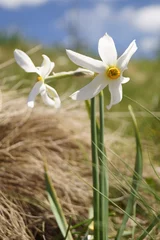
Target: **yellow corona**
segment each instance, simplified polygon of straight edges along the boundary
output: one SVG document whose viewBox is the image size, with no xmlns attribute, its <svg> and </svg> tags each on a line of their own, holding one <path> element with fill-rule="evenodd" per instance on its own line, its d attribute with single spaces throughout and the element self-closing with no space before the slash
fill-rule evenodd
<svg viewBox="0 0 160 240">
<path fill-rule="evenodd" d="M 37 79 L 37 81 L 42 81 L 44 79 L 40 76 L 38 76 Z"/>
<path fill-rule="evenodd" d="M 109 67 L 106 72 L 106 73 L 109 78 L 114 80 L 115 79 L 119 78 L 120 76 L 120 70 L 116 67 Z"/>
</svg>

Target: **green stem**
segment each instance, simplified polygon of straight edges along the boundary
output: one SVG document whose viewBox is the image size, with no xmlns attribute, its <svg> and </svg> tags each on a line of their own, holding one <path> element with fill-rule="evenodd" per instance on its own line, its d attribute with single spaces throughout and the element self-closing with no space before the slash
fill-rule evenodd
<svg viewBox="0 0 160 240">
<path fill-rule="evenodd" d="M 49 175 L 48 172 L 48 168 L 47 163 L 44 159 L 44 172 L 45 176 L 46 190 L 48 194 L 48 201 L 49 199 L 51 209 L 54 215 L 58 225 L 60 229 L 63 236 L 63 237 L 67 237 L 64 239 L 69 240 L 73 240 L 72 235 L 69 228 L 65 217 L 63 211 L 58 197 L 55 189 L 53 185 Z"/>
<path fill-rule="evenodd" d="M 80 68 L 77 69 L 77 70 L 65 72 L 54 73 L 54 74 L 47 77 L 47 78 L 45 79 L 50 81 L 52 79 L 56 80 L 59 79 L 71 77 L 90 77 L 94 75 L 94 73 L 93 72 L 86 69 Z"/>
<path fill-rule="evenodd" d="M 159 215 L 155 217 L 153 221 L 148 227 L 145 232 L 141 233 L 143 234 L 136 240 L 141 240 L 145 239 L 145 238 L 152 230 L 160 221 L 160 215 Z"/>
<path fill-rule="evenodd" d="M 49 82 L 51 81 L 49 80 L 55 80 L 62 79 L 74 76 L 74 73 L 73 72 L 69 73 L 71 72 L 63 72 L 65 73 L 61 72 L 63 73 L 57 73 L 47 77 L 46 79 L 48 83 Z"/>
<path fill-rule="evenodd" d="M 128 107 L 131 115 L 134 129 L 135 133 L 136 145 L 136 156 L 135 167 L 132 180 L 132 184 L 130 196 L 129 196 L 122 223 L 120 228 L 119 229 L 116 237 L 115 240 L 120 240 L 122 236 L 124 230 L 129 217 L 133 212 L 133 207 L 135 202 L 138 189 L 139 185 L 139 181 L 143 178 L 142 177 L 143 161 L 141 144 L 136 119 L 131 106 Z"/>
<path fill-rule="evenodd" d="M 99 142 L 99 149 L 98 153 L 100 170 L 99 178 L 100 180 L 100 192 L 104 194 L 106 197 L 110 197 L 108 195 L 108 172 L 106 159 L 105 155 L 104 140 L 104 98 L 103 91 L 101 91 L 99 95 L 99 103 L 100 121 Z M 100 239 L 103 240 L 107 240 L 108 238 L 108 213 L 109 215 L 108 206 L 108 200 L 101 195 L 100 196 L 100 221 L 101 225 L 100 232 Z"/>
<path fill-rule="evenodd" d="M 87 112 L 88 114 L 90 120 L 91 118 L 91 108 L 89 100 L 85 100 L 85 104 Z M 100 128 L 99 123 L 96 118 L 96 123 L 97 135 L 98 137 L 97 142 L 99 142 L 99 136 Z"/>
<path fill-rule="evenodd" d="M 99 165 L 98 160 L 97 141 L 97 134 L 96 123 L 95 98 L 92 98 L 91 101 L 91 137 L 92 155 L 92 167 L 93 189 L 94 187 L 93 194 L 93 202 L 94 220 L 94 240 L 100 240 L 99 235 L 99 194 L 96 190 L 100 191 L 99 190 Z"/>
</svg>

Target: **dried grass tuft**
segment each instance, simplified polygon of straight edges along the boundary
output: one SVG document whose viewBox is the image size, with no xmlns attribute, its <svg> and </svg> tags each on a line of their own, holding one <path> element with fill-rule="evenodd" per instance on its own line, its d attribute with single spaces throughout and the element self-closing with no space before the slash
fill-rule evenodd
<svg viewBox="0 0 160 240">
<path fill-rule="evenodd" d="M 79 125 L 79 121 L 76 121 L 76 118 L 86 118 L 86 116 L 79 115 L 78 109 L 70 111 L 69 108 L 62 109 L 58 112 L 55 110 L 38 104 L 31 112 L 26 106 L 26 99 L 22 98 L 15 99 L 15 96 L 11 96 L 4 94 L 2 108 L 0 115 L 0 184 L 0 190 L 20 203 L 26 215 L 26 227 L 32 231 L 34 239 L 44 235 L 49 231 L 53 237 L 53 227 L 55 232 L 56 226 L 46 196 L 44 180 L 43 159 L 46 158 L 49 166 L 49 172 L 62 204 L 65 215 L 76 221 L 77 217 L 82 219 L 88 215 L 88 211 L 91 201 L 92 190 L 79 178 L 82 178 L 88 182 L 91 182 L 90 160 L 86 158 L 86 152 L 89 157 L 89 146 L 84 127 Z M 81 135 L 74 131 L 74 127 L 81 131 L 85 131 Z M 50 239 L 51 235 L 46 238 Z"/>
<path fill-rule="evenodd" d="M 91 204 L 92 190 L 82 179 L 91 184 L 91 162 L 89 158 L 90 154 L 90 128 L 87 114 L 81 107 L 79 102 L 72 106 L 67 104 L 58 111 L 37 103 L 36 108 L 29 110 L 26 106 L 26 98 L 16 97 L 14 93 L 0 95 L 0 176 L 0 240 L 24 240 L 45 240 L 58 239 L 59 231 L 49 205 L 45 191 L 43 161 L 44 157 L 48 163 L 49 172 L 61 203 L 65 214 L 67 218 L 72 218 L 72 224 L 76 223 L 88 216 L 88 210 Z M 135 138 L 126 138 L 123 134 L 128 125 L 127 121 L 121 122 L 119 128 L 114 131 L 110 129 L 104 129 L 107 133 L 105 137 L 107 149 L 107 156 L 109 163 L 111 189 L 111 197 L 115 198 L 120 195 L 126 195 L 124 178 L 128 179 L 131 174 L 127 167 L 119 158 L 123 159 L 129 166 L 133 168 L 135 157 L 135 151 L 133 151 L 135 144 Z M 116 152 L 121 154 L 117 156 L 112 151 L 112 146 Z M 145 165 L 145 174 L 151 169 L 147 170 Z M 107 118 L 111 117 L 108 113 Z M 114 121 L 120 121 L 115 118 Z"/>
<path fill-rule="evenodd" d="M 26 225 L 22 216 L 21 215 L 23 213 L 23 209 L 21 207 L 14 203 L 10 200 L 1 192 L 0 193 L 0 239 L 3 240 L 31 240 L 31 238 L 27 232 L 26 229 Z"/>
</svg>

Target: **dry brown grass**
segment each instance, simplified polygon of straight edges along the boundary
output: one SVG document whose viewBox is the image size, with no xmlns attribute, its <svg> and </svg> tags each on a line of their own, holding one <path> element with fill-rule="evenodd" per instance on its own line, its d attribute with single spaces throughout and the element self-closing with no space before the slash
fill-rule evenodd
<svg viewBox="0 0 160 240">
<path fill-rule="evenodd" d="M 80 110 L 81 106 L 77 103 L 71 106 L 66 104 L 57 112 L 56 110 L 37 103 L 36 107 L 31 112 L 26 106 L 26 98 L 17 97 L 14 92 L 1 95 L 0 128 L 0 216 L 0 240 L 35 240 L 55 239 L 54 237 L 59 235 L 59 231 L 52 214 L 46 196 L 44 179 L 43 158 L 47 159 L 49 169 L 49 173 L 61 202 L 65 215 L 72 218 L 72 222 L 75 223 L 88 216 L 88 210 L 91 204 L 92 190 L 82 179 L 91 184 L 90 140 L 90 130 L 88 117 L 84 109 Z M 115 199 L 119 196 L 123 196 L 120 204 L 123 208 L 127 197 L 124 178 L 128 179 L 131 174 L 127 167 L 121 162 L 120 157 L 131 167 L 133 167 L 135 158 L 135 142 L 134 138 L 125 138 L 123 133 L 127 127 L 127 122 L 122 122 L 116 132 L 106 128 L 107 133 L 105 138 L 110 169 L 110 183 L 111 197 Z M 151 177 L 151 168 L 149 163 L 146 164 L 144 176 L 149 173 Z M 119 154 L 118 158 L 109 148 L 114 145 L 114 150 Z M 112 228 L 111 231 L 114 232 L 113 224 L 111 223 Z M 111 205 L 111 209 L 116 210 Z M 106 115 L 109 119 L 109 114 Z M 145 162 L 147 158 L 145 155 Z M 155 177 L 153 172 L 153 179 Z M 122 215 L 120 214 L 120 221 Z"/>
<path fill-rule="evenodd" d="M 23 208 L 19 207 L 21 206 L 8 199 L 8 197 L 6 197 L 4 193 L 0 192 L 0 239 L 3 240 L 27 240 L 31 240 L 31 238 L 27 232 L 26 230 L 26 226 L 23 216 L 22 218 L 22 214 L 24 214 Z"/>
<path fill-rule="evenodd" d="M 46 196 L 45 189 L 44 180 L 43 159 L 46 158 L 49 166 L 49 172 L 60 199 L 66 216 L 70 216 L 75 222 L 77 217 L 82 219 L 88 215 L 88 208 L 91 202 L 91 190 L 77 175 L 81 177 L 88 182 L 91 182 L 90 160 L 85 157 L 90 151 L 88 140 L 85 135 L 87 135 L 84 128 L 85 126 L 80 125 L 76 120 L 85 116 L 80 116 L 78 110 L 69 111 L 69 108 L 61 109 L 57 114 L 56 110 L 39 105 L 32 111 L 28 110 L 26 106 L 26 98 L 17 98 L 4 94 L 2 108 L 0 115 L 0 130 L 1 134 L 0 139 L 0 190 L 11 198 L 17 200 L 24 210 L 26 217 L 26 227 L 32 231 L 32 239 L 42 239 L 38 237 L 43 235 L 42 230 L 43 225 L 45 222 L 45 229 L 50 228 L 53 235 L 53 225 L 55 226 Z M 78 130 L 77 132 L 74 131 L 74 127 Z M 83 132 L 80 137 L 79 131 Z M 20 239 L 18 237 L 12 239 Z M 50 239 L 48 235 L 46 239 Z M 7 237 L 2 240 L 7 240 Z"/>
</svg>

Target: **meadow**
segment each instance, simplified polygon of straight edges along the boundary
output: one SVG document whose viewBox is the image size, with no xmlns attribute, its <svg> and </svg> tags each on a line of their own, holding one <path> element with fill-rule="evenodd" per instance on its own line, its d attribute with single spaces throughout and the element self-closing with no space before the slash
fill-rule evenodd
<svg viewBox="0 0 160 240">
<path fill-rule="evenodd" d="M 44 106 L 39 96 L 36 100 L 36 107 L 32 110 L 28 109 L 26 103 L 29 92 L 36 80 L 35 74 L 26 73 L 15 63 L 13 52 L 15 48 L 27 51 L 34 63 L 38 66 L 42 60 L 41 55 L 45 53 L 55 64 L 54 72 L 70 71 L 78 68 L 67 57 L 64 49 L 58 46 L 46 48 L 36 44 L 24 41 L 21 37 L 15 36 L 9 37 L 1 35 L 0 40 L 0 130 L 1 134 L 0 139 L 0 240 L 7 240 L 54 240 L 63 239 L 47 198 L 44 176 L 44 157 L 48 162 L 48 173 L 55 188 L 67 220 L 70 224 L 74 239 L 90 239 L 85 237 L 88 232 L 92 235 L 92 223 L 87 219 L 92 219 L 92 187 L 90 125 L 84 102 L 73 101 L 68 96 L 73 92 L 88 83 L 91 79 L 82 77 L 67 77 L 63 79 L 50 80 L 46 81 L 56 89 L 62 99 L 62 107 L 58 110 Z M 158 57 L 151 60 L 144 59 L 132 60 L 126 73 L 132 80 L 123 86 L 124 97 L 122 101 L 110 110 L 105 109 L 105 145 L 106 149 L 110 184 L 109 225 L 109 239 L 115 239 L 116 232 L 120 225 L 125 207 L 130 190 L 136 154 L 136 144 L 131 117 L 127 105 L 132 105 L 137 122 L 142 146 L 143 158 L 143 176 L 136 197 L 132 218 L 128 220 L 122 239 L 139 239 L 144 229 L 152 224 L 151 232 L 144 239 L 160 239 L 159 211 L 160 197 L 160 169 L 159 165 L 160 115 L 160 97 L 159 92 L 160 60 Z M 109 102 L 110 96 L 107 87 L 104 91 L 105 105 Z M 76 51 L 89 55 L 83 48 Z M 95 54 L 88 53 L 96 58 Z"/>
</svg>

